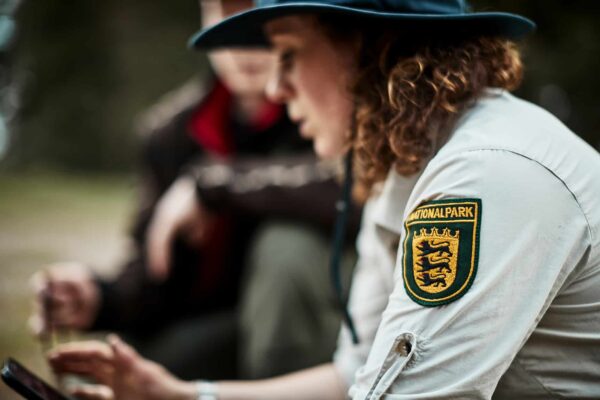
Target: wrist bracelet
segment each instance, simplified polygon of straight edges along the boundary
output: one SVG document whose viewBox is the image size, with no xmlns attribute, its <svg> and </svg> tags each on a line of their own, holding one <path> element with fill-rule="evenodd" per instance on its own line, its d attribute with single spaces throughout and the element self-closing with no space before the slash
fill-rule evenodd
<svg viewBox="0 0 600 400">
<path fill-rule="evenodd" d="M 218 395 L 217 386 L 215 383 L 208 381 L 197 381 L 196 383 L 198 395 L 197 400 L 218 400 Z"/>
</svg>

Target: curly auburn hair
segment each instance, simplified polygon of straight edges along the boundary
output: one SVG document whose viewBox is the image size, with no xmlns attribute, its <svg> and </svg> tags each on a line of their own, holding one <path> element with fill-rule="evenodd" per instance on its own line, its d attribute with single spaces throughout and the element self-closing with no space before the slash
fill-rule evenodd
<svg viewBox="0 0 600 400">
<path fill-rule="evenodd" d="M 356 78 L 349 88 L 355 99 L 354 127 L 349 140 L 354 153 L 355 187 L 354 194 L 357 199 L 363 201 L 374 193 L 375 184 L 384 180 L 392 167 L 401 175 L 408 176 L 420 171 L 446 138 L 454 123 L 482 94 L 486 88 L 494 87 L 512 91 L 520 85 L 522 78 L 522 65 L 520 55 L 515 43 L 502 38 L 484 37 L 467 38 L 449 37 L 442 39 L 407 39 L 395 29 L 382 27 L 366 29 L 350 37 L 359 38 L 361 45 Z M 349 23 L 321 19 L 321 24 L 332 40 L 348 40 Z"/>
</svg>

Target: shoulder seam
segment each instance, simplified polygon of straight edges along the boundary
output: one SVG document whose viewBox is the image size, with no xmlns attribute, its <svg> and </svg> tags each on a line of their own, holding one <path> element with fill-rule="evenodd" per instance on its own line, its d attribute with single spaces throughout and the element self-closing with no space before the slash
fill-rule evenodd
<svg viewBox="0 0 600 400">
<path fill-rule="evenodd" d="M 595 242 L 595 239 L 593 231 L 591 228 L 590 221 L 587 215 L 583 209 L 576 195 L 569 187 L 563 179 L 559 176 L 551 169 L 539 161 L 528 156 L 513 150 L 508 149 L 496 148 L 475 148 L 471 149 L 467 149 L 463 152 L 492 151 L 499 151 L 512 154 L 531 161 L 537 164 L 543 168 L 561 182 L 561 183 L 571 195 L 575 201 L 579 209 L 585 220 L 588 234 L 590 241 L 591 248 Z"/>
</svg>

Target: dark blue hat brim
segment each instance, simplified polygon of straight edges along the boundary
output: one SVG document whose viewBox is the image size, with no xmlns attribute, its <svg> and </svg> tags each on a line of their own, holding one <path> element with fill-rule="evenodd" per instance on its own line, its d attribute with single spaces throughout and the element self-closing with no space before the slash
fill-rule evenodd
<svg viewBox="0 0 600 400">
<path fill-rule="evenodd" d="M 381 20 L 399 23 L 398 28 L 404 30 L 414 30 L 431 34 L 460 34 L 486 36 L 498 36 L 510 39 L 518 39 L 535 30 L 535 23 L 528 19 L 519 15 L 501 12 L 487 12 L 456 14 L 429 14 L 395 13 L 367 10 L 327 4 L 305 3 L 287 3 L 256 8 L 234 15 L 207 29 L 199 31 L 191 37 L 188 43 L 189 47 L 207 50 L 226 47 L 267 47 L 269 43 L 263 31 L 264 24 L 279 17 L 302 14 L 325 14 Z"/>
</svg>

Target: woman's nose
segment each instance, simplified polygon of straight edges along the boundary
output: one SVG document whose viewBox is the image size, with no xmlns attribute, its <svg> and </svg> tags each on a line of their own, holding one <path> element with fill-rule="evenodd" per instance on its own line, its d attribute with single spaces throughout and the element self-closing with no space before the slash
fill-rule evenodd
<svg viewBox="0 0 600 400">
<path fill-rule="evenodd" d="M 291 89 L 289 85 L 283 78 L 281 73 L 276 72 L 271 74 L 267 82 L 266 87 L 266 94 L 268 98 L 272 101 L 276 103 L 285 103 L 289 100 L 291 93 Z"/>
</svg>

